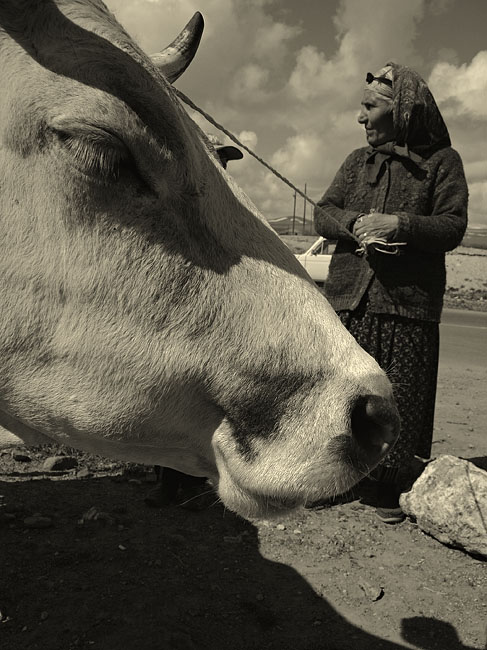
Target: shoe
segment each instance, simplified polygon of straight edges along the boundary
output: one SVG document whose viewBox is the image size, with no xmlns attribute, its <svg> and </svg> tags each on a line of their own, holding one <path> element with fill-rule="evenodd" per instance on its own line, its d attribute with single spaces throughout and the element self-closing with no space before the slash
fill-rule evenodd
<svg viewBox="0 0 487 650">
<path fill-rule="evenodd" d="M 400 507 L 396 508 L 381 508 L 377 507 L 376 510 L 376 514 L 383 523 L 392 524 L 400 523 L 405 520 L 406 516 Z"/>
<path fill-rule="evenodd" d="M 404 521 L 405 515 L 400 506 L 399 503 L 400 490 L 395 483 L 387 482 L 377 482 L 377 501 L 376 514 L 383 523 L 394 524 Z"/>
</svg>

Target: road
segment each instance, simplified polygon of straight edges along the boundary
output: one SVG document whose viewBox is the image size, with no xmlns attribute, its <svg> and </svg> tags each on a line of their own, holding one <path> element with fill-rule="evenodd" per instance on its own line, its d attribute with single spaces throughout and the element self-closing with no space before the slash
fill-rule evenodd
<svg viewBox="0 0 487 650">
<path fill-rule="evenodd" d="M 480 312 L 452 309 L 444 309 L 440 329 L 440 371 L 446 367 L 482 368 L 487 369 L 487 312 Z"/>
</svg>

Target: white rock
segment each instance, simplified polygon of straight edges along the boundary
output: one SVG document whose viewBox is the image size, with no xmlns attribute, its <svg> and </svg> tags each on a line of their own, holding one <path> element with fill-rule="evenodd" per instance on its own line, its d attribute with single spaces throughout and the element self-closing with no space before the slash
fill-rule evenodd
<svg viewBox="0 0 487 650">
<path fill-rule="evenodd" d="M 410 491 L 401 495 L 400 504 L 404 512 L 415 519 L 422 530 L 444 543 L 464 550 L 470 553 L 487 557 L 487 472 L 467 461 L 448 455 L 444 455 L 431 462 L 413 485 Z"/>
</svg>

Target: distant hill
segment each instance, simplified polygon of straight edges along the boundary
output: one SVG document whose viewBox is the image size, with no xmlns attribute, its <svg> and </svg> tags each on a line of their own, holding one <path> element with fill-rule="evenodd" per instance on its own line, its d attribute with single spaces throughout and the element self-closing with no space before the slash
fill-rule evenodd
<svg viewBox="0 0 487 650">
<path fill-rule="evenodd" d="M 289 235 L 293 234 L 304 235 L 315 235 L 316 233 L 314 229 L 312 212 L 307 218 L 303 229 L 303 219 L 302 215 L 297 215 L 294 219 L 294 224 L 293 223 L 293 215 L 268 220 L 269 223 L 276 232 L 281 235 Z M 293 232 L 293 225 L 294 225 L 294 233 Z"/>
<path fill-rule="evenodd" d="M 303 229 L 303 219 L 302 215 L 296 215 L 293 222 L 293 216 L 286 216 L 268 220 L 269 223 L 279 235 L 316 235 L 313 224 L 312 213 L 307 219 Z M 472 248 L 487 249 L 487 227 L 479 226 L 473 226 L 468 228 L 460 246 Z"/>
</svg>

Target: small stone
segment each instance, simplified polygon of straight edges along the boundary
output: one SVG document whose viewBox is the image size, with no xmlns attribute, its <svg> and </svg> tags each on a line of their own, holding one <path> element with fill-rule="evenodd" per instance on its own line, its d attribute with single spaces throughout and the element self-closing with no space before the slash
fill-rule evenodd
<svg viewBox="0 0 487 650">
<path fill-rule="evenodd" d="M 176 543 L 178 546 L 186 544 L 186 540 L 184 536 L 181 534 L 175 533 L 173 534 L 165 534 L 163 539 L 167 539 L 170 543 Z"/>
<path fill-rule="evenodd" d="M 121 544 L 118 545 L 119 550 L 124 551 L 128 550 L 126 549 L 128 548 Z"/>
<path fill-rule="evenodd" d="M 363 580 L 358 582 L 358 584 L 365 594 L 368 599 L 374 602 L 378 601 L 384 595 L 384 591 L 382 587 L 372 585 L 366 581 Z"/>
<path fill-rule="evenodd" d="M 18 453 L 13 453 L 12 456 L 13 460 L 17 461 L 18 462 L 28 463 L 32 462 L 32 459 L 28 456 L 24 454 Z"/>
<path fill-rule="evenodd" d="M 85 478 L 89 478 L 93 476 L 93 473 L 87 468 L 81 468 L 76 474 L 77 478 L 83 479 Z"/>
<path fill-rule="evenodd" d="M 41 611 L 40 617 L 41 621 L 45 621 L 49 616 L 49 613 L 47 611 L 43 611 L 42 613 Z"/>
<path fill-rule="evenodd" d="M 282 530 L 280 531 L 286 530 L 286 526 L 283 524 L 277 524 L 276 529 L 278 530 Z"/>
<path fill-rule="evenodd" d="M 294 535 L 295 534 L 299 534 L 298 535 L 302 533 L 303 532 L 299 529 L 297 528 L 293 530 Z"/>
<path fill-rule="evenodd" d="M 28 517 L 23 520 L 24 525 L 28 528 L 33 529 L 40 529 L 47 528 L 52 526 L 52 522 L 51 518 L 47 517 L 37 514 Z"/>
<path fill-rule="evenodd" d="M 55 456 L 47 458 L 44 462 L 43 467 L 43 471 L 63 471 L 72 469 L 78 466 L 78 462 L 76 458 L 67 456 Z"/>
<path fill-rule="evenodd" d="M 108 513 L 103 511 L 99 511 L 96 507 L 92 506 L 88 511 L 86 511 L 78 521 L 78 525 L 82 525 L 89 521 L 100 521 L 106 524 L 111 525 L 115 525 L 115 519 Z"/>
</svg>

